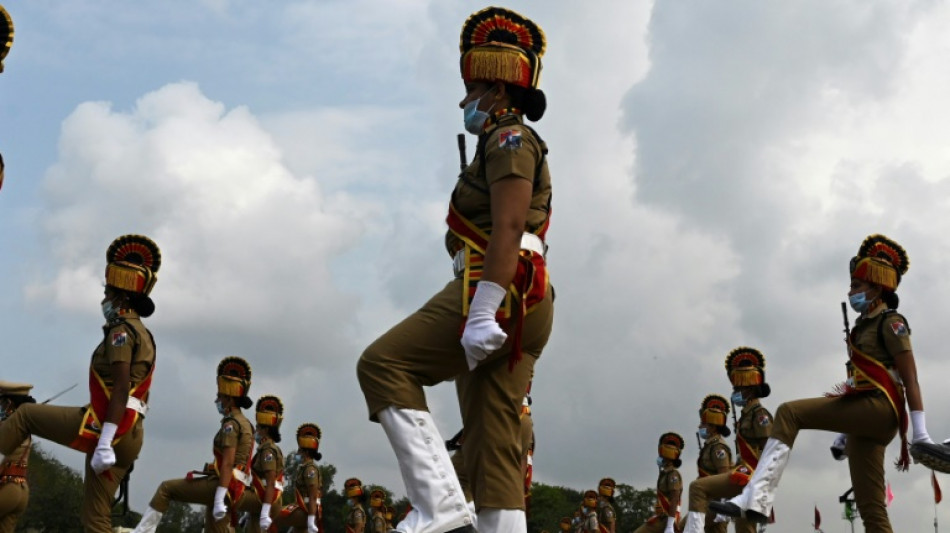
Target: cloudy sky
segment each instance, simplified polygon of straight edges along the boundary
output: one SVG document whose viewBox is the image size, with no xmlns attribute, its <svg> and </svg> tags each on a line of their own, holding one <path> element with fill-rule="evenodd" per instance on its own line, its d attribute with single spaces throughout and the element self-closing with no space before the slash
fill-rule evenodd
<svg viewBox="0 0 950 533">
<path fill-rule="evenodd" d="M 101 335 L 100 301 L 105 249 L 115 235 L 147 233 L 161 245 L 164 261 L 153 296 L 159 309 L 147 323 L 157 338 L 159 357 L 144 448 L 132 481 L 132 506 L 142 511 L 157 484 L 207 462 L 217 417 L 213 404 L 215 364 L 225 355 L 245 356 L 254 366 L 253 394 L 278 393 L 288 406 L 285 435 L 306 420 L 324 427 L 323 454 L 341 473 L 403 492 L 394 459 L 380 427 L 367 421 L 354 367 L 363 347 L 443 286 L 451 272 L 442 244 L 446 203 L 458 167 L 454 135 L 462 130 L 457 42 L 462 20 L 483 4 L 453 0 L 322 0 L 255 3 L 226 0 L 173 0 L 141 6 L 106 0 L 5 0 L 16 24 L 16 39 L 0 80 L 0 147 L 8 166 L 0 200 L 0 308 L 4 378 L 33 382 L 40 400 L 86 377 L 88 359 Z M 950 298 L 950 151 L 950 69 L 950 6 L 938 1 L 621 1 L 517 0 L 509 4 L 540 23 L 550 38 L 542 83 L 550 108 L 536 127 L 548 143 L 556 196 L 549 261 L 558 296 L 554 334 L 537 368 L 533 406 L 537 429 L 536 480 L 583 489 L 607 474 L 641 489 L 655 484 L 655 438 L 670 429 L 687 436 L 684 475 L 692 477 L 698 404 L 707 393 L 729 393 L 722 359 L 735 346 L 754 345 L 767 355 L 772 411 L 784 400 L 823 394 L 844 377 L 840 305 L 848 288 L 847 263 L 867 233 L 885 233 L 906 246 L 912 263 L 900 291 L 913 338 L 932 436 L 950 437 L 950 363 L 942 359 L 945 299 Z M 802 433 L 778 495 L 776 533 L 807 530 L 814 504 L 823 511 L 825 532 L 849 531 L 836 498 L 850 486 L 846 466 L 829 457 L 830 433 Z M 906 474 L 887 469 L 896 498 L 890 510 L 896 530 L 925 532 L 934 521 L 929 472 L 918 466 Z M 447 437 L 461 425 L 451 384 L 430 390 L 431 407 Z M 57 401 L 67 405 L 85 403 L 84 385 Z M 56 447 L 57 457 L 77 467 L 80 455 Z"/>
</svg>

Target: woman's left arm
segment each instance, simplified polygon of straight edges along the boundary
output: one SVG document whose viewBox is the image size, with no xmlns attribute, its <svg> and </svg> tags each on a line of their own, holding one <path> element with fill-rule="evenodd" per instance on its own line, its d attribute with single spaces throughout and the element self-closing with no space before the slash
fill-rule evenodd
<svg viewBox="0 0 950 533">
<path fill-rule="evenodd" d="M 897 354 L 894 358 L 899 375 L 904 385 L 907 403 L 911 411 L 923 411 L 924 407 L 917 377 L 917 371 L 914 356 L 912 350 L 906 350 Z"/>
<path fill-rule="evenodd" d="M 490 187 L 490 197 L 492 228 L 484 259 L 482 280 L 493 282 L 506 288 L 513 278 L 517 267 L 517 260 L 521 246 L 521 238 L 524 231 L 532 195 L 532 182 L 516 176 L 509 176 L 496 181 Z"/>
<path fill-rule="evenodd" d="M 265 474 L 265 489 L 262 502 L 269 504 L 273 500 L 274 494 L 276 490 L 276 481 L 277 475 L 275 471 L 267 471 Z"/>
<path fill-rule="evenodd" d="M 123 361 L 116 361 L 111 364 L 113 383 L 110 401 L 107 410 L 105 422 L 110 422 L 115 424 L 119 424 L 124 416 L 131 388 L 130 367 L 130 363 Z"/>
</svg>

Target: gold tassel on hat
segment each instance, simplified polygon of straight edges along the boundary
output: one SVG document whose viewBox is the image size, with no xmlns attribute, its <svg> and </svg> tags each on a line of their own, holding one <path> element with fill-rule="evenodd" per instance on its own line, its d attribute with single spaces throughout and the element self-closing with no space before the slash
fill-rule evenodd
<svg viewBox="0 0 950 533">
<path fill-rule="evenodd" d="M 463 58 L 463 78 L 467 81 L 487 80 L 492 81 L 500 81 L 529 88 L 532 84 L 532 74 L 531 63 L 522 50 L 513 46 L 487 45 L 478 48 L 474 48 L 465 54 Z"/>
</svg>

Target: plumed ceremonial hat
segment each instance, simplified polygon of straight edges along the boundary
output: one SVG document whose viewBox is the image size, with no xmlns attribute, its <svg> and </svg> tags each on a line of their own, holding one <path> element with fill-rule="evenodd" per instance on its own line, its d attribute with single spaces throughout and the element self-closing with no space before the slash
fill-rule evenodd
<svg viewBox="0 0 950 533">
<path fill-rule="evenodd" d="M 105 274 L 107 286 L 138 294 L 148 295 L 155 284 L 162 260 L 160 251 L 155 242 L 145 236 L 131 234 L 118 237 L 109 246 L 106 253 L 107 264 Z"/>
<path fill-rule="evenodd" d="M 217 383 L 218 393 L 223 395 L 241 398 L 247 396 L 251 383 L 252 372 L 249 363 L 240 357 L 230 356 L 223 359 L 219 364 L 217 368 Z"/>
<path fill-rule="evenodd" d="M 909 267 L 909 260 L 906 252 L 903 247 L 888 237 L 878 234 L 867 236 L 860 246 L 857 255 L 851 259 L 849 266 L 851 277 L 874 283 L 892 291 L 896 289 Z"/>
<path fill-rule="evenodd" d="M 362 496 L 364 492 L 363 490 L 362 483 L 358 478 L 350 478 L 345 481 L 345 493 L 346 497 L 350 498 Z"/>
<path fill-rule="evenodd" d="M 319 449 L 319 445 L 322 434 L 321 428 L 316 423 L 304 423 L 299 426 L 296 433 L 297 444 L 299 448 L 308 449 L 316 451 Z"/>
<path fill-rule="evenodd" d="M 284 407 L 280 398 L 274 395 L 264 395 L 259 398 L 256 404 L 256 424 L 261 425 L 275 427 L 279 427 L 283 419 Z"/>
<path fill-rule="evenodd" d="M 0 72 L 3 72 L 3 61 L 8 54 L 12 46 L 14 35 L 14 27 L 12 19 L 7 10 L 0 4 Z"/>
<path fill-rule="evenodd" d="M 463 25 L 460 40 L 460 65 L 462 77 L 465 82 L 480 81 L 490 82 L 500 81 L 526 88 L 538 88 L 541 69 L 541 60 L 546 48 L 546 39 L 543 31 L 536 23 L 509 9 L 498 7 L 487 7 L 469 16 Z"/>
<path fill-rule="evenodd" d="M 667 432 L 660 436 L 658 447 L 658 452 L 660 457 L 673 461 L 674 463 L 679 461 L 680 454 L 685 446 L 685 441 L 682 436 L 674 432 Z"/>
<path fill-rule="evenodd" d="M 710 394 L 703 398 L 699 412 L 701 421 L 704 423 L 716 426 L 725 426 L 727 422 L 727 416 L 730 410 L 729 402 L 725 397 L 715 394 Z"/>
<path fill-rule="evenodd" d="M 3 380 L 0 380 L 0 397 L 5 396 L 28 396 L 33 386 L 32 384 L 12 382 Z"/>
<path fill-rule="evenodd" d="M 725 361 L 725 365 L 730 381 L 734 387 L 760 385 L 764 383 L 765 379 L 765 359 L 763 354 L 759 350 L 749 347 L 738 347 L 729 353 Z"/>
</svg>

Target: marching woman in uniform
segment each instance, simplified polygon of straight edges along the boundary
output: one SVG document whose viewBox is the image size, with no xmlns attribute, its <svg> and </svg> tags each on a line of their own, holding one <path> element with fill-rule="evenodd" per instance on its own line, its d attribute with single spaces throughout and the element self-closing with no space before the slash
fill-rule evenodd
<svg viewBox="0 0 950 533">
<path fill-rule="evenodd" d="M 215 404 L 219 413 L 222 417 L 219 428 L 213 440 L 214 461 L 205 465 L 201 471 L 192 471 L 183 479 L 167 480 L 160 484 L 134 533 L 154 533 L 171 501 L 206 505 L 205 531 L 216 533 L 228 533 L 236 522 L 236 502 L 240 501 L 245 490 L 251 484 L 250 463 L 254 442 L 254 432 L 251 424 L 241 411 L 252 406 L 253 402 L 247 395 L 251 382 L 251 367 L 245 360 L 238 357 L 225 357 L 217 367 L 217 392 Z"/>
<path fill-rule="evenodd" d="M 436 533 L 471 529 L 473 520 L 430 412 L 423 388 L 455 378 L 465 434 L 464 461 L 478 514 L 478 529 L 484 533 L 526 531 L 522 464 L 521 403 L 535 364 L 548 339 L 553 319 L 553 300 L 544 259 L 544 239 L 550 215 L 551 186 L 544 143 L 523 119 L 540 120 L 547 104 L 538 84 L 545 44 L 544 34 L 536 24 L 511 10 L 491 6 L 470 16 L 463 26 L 461 38 L 461 71 L 466 93 L 461 102 L 466 130 L 479 138 L 474 160 L 462 171 L 450 200 L 446 241 L 448 254 L 454 259 L 455 278 L 422 307 L 366 348 L 356 368 L 371 420 L 381 423 L 394 450 L 413 510 L 395 528 L 402 533 Z"/>
<path fill-rule="evenodd" d="M 616 513 L 612 504 L 616 483 L 614 479 L 610 478 L 604 478 L 599 482 L 598 491 L 598 518 L 599 524 L 605 533 L 616 533 Z"/>
<path fill-rule="evenodd" d="M 913 429 L 912 442 L 931 442 L 926 429 L 923 407 L 907 320 L 897 312 L 898 298 L 895 291 L 909 264 L 906 252 L 899 244 L 882 235 L 871 235 L 865 239 L 850 264 L 851 280 L 849 298 L 852 308 L 860 314 L 847 340 L 849 357 L 847 381 L 831 396 L 793 401 L 782 404 L 776 413 L 775 426 L 759 461 L 760 465 L 741 494 L 727 502 L 710 504 L 718 512 L 735 516 L 742 514 L 752 521 L 765 522 L 772 508 L 775 491 L 799 431 L 803 429 L 818 429 L 846 434 L 844 451 L 848 459 L 855 500 L 866 531 L 870 533 L 892 532 L 886 508 L 884 462 L 886 445 L 898 434 L 901 440 L 901 453 L 897 463 L 898 469 L 905 470 L 910 466 L 906 432 L 909 420 Z M 905 405 L 905 397 L 910 410 L 909 417 Z"/>
<path fill-rule="evenodd" d="M 729 473 L 733 467 L 731 450 L 724 438 L 729 436 L 731 432 L 727 426 L 727 419 L 729 412 L 729 403 L 725 397 L 711 393 L 703 399 L 699 412 L 700 420 L 698 435 L 702 444 L 697 461 L 698 478 L 689 485 L 690 510 L 706 505 L 692 502 L 694 498 L 700 499 L 704 502 L 709 500 L 709 487 L 703 487 L 700 480 L 711 476 Z M 700 520 L 694 531 L 704 531 L 708 533 L 726 533 L 728 522 L 714 522 L 715 514 L 707 510 L 705 520 L 705 530 Z M 688 514 L 681 527 L 684 531 L 689 520 Z M 720 477 L 721 482 L 726 480 Z M 728 495 L 735 494 L 731 491 Z"/>
<path fill-rule="evenodd" d="M 654 514 L 633 533 L 674 533 L 676 523 L 678 519 L 680 501 L 682 490 L 682 479 L 677 469 L 682 463 L 679 457 L 685 445 L 684 439 L 676 433 L 666 432 L 659 439 L 657 464 L 660 470 L 656 489 L 657 501 Z"/>
<path fill-rule="evenodd" d="M 761 403 L 760 399 L 770 396 L 771 388 L 765 381 L 765 357 L 758 349 L 747 347 L 737 347 L 726 356 L 725 365 L 733 390 L 731 401 L 734 406 L 742 409 L 738 422 L 736 441 L 739 456 L 731 472 L 704 476 L 691 483 L 689 489 L 689 506 L 684 533 L 697 533 L 710 529 L 711 523 L 706 518 L 716 513 L 709 512 L 717 499 L 731 497 L 740 493 L 759 463 L 762 451 L 773 429 L 773 416 Z M 738 533 L 755 533 L 756 525 L 743 517 L 736 517 L 734 530 Z"/>
<path fill-rule="evenodd" d="M 321 501 L 322 481 L 316 462 L 320 460 L 319 443 L 322 436 L 321 428 L 313 423 L 303 423 L 297 430 L 296 436 L 298 448 L 297 454 L 303 460 L 298 466 L 293 481 L 295 503 L 284 507 L 279 517 L 275 522 L 278 530 L 283 531 L 289 527 L 293 527 L 295 532 L 304 533 L 318 533 L 319 529 L 318 522 L 322 514 Z"/>
<path fill-rule="evenodd" d="M 357 478 L 351 478 L 346 480 L 344 486 L 345 494 L 349 508 L 348 514 L 344 521 L 346 533 L 364 533 L 366 522 L 366 513 L 363 506 L 365 499 L 365 492 L 361 481 Z"/>
<path fill-rule="evenodd" d="M 27 482 L 27 470 L 32 441 L 31 437 L 27 436 L 20 446 L 0 464 L 0 533 L 14 533 L 19 517 L 26 511 L 29 498 L 29 490 Z M 13 414 L 20 405 L 36 403 L 34 398 L 28 394 L 33 385 L 0 381 L 0 425 Z"/>
<path fill-rule="evenodd" d="M 86 453 L 83 502 L 80 520 L 86 532 L 108 533 L 112 531 L 111 511 L 116 490 L 140 451 L 144 438 L 143 420 L 155 362 L 155 343 L 140 319 L 154 313 L 154 304 L 148 295 L 155 284 L 161 261 L 159 249 L 150 239 L 137 235 L 125 235 L 112 242 L 107 251 L 105 295 L 101 303 L 106 323 L 103 327 L 103 339 L 93 353 L 89 371 L 90 404 L 81 408 L 34 404 L 23 404 L 0 428 L 0 457 L 11 454 L 32 434 Z"/>
<path fill-rule="evenodd" d="M 251 472 L 252 478 L 251 490 L 245 490 L 237 510 L 249 512 L 251 519 L 246 531 L 256 533 L 267 530 L 280 514 L 284 477 L 284 460 L 283 453 L 277 445 L 281 439 L 279 428 L 283 419 L 284 406 L 278 396 L 266 395 L 260 397 L 256 405 L 256 424 L 254 438 L 258 446 L 252 460 Z"/>
</svg>

